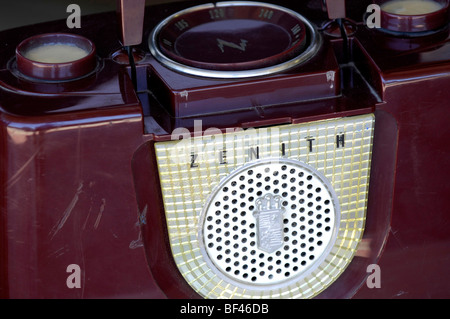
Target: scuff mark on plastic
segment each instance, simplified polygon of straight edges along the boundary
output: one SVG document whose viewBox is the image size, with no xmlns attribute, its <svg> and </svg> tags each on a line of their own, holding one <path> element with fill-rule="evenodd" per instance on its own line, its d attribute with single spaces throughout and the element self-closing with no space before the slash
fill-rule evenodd
<svg viewBox="0 0 450 319">
<path fill-rule="evenodd" d="M 97 229 L 98 227 L 103 214 L 104 208 L 105 210 L 106 203 L 106 199 L 104 198 L 102 198 L 102 205 L 100 207 L 99 214 L 98 212 L 97 218 L 94 225 L 94 229 Z"/>
<path fill-rule="evenodd" d="M 131 249 L 135 249 L 141 247 L 143 247 L 142 234 L 140 228 L 139 231 L 138 239 L 130 241 L 129 248 Z M 146 216 L 148 208 L 148 205 L 146 205 L 143 209 L 141 213 L 139 213 L 138 221 L 136 222 L 136 226 L 139 227 L 141 225 L 146 224 Z"/>
<path fill-rule="evenodd" d="M 408 293 L 404 291 L 400 291 L 394 296 L 397 297 L 407 294 Z"/>
<path fill-rule="evenodd" d="M 41 148 L 40 148 L 36 150 L 30 157 L 16 172 L 7 182 L 7 187 L 8 189 L 14 185 L 18 180 L 20 180 L 21 175 L 23 174 L 26 169 L 38 154 L 40 152 Z"/>
<path fill-rule="evenodd" d="M 80 182 L 80 183 L 75 194 L 70 203 L 65 210 L 61 218 L 57 224 L 53 227 L 49 234 L 50 236 L 51 234 L 51 239 L 60 231 L 68 219 L 71 213 L 79 199 L 79 196 L 82 191 L 83 187 L 83 182 Z"/>
<path fill-rule="evenodd" d="M 143 245 L 142 236 L 141 232 L 139 232 L 139 234 L 138 239 L 134 240 L 131 241 L 129 245 L 129 246 L 130 249 L 134 249 L 145 246 Z"/>
<path fill-rule="evenodd" d="M 181 98 L 185 98 L 184 106 L 186 109 L 188 104 L 189 92 L 186 90 L 185 90 L 181 92 L 180 95 Z"/>
<path fill-rule="evenodd" d="M 189 96 L 189 92 L 186 90 L 185 90 L 180 93 L 180 97 L 184 97 L 186 100 L 187 101 Z"/>
<path fill-rule="evenodd" d="M 144 224 L 145 226 L 146 222 L 146 217 L 148 206 L 146 205 L 143 210 L 141 214 L 139 216 L 139 224 Z"/>
<path fill-rule="evenodd" d="M 67 247 L 65 246 L 63 246 L 51 253 L 46 257 L 51 258 L 52 258 L 56 259 L 61 256 L 64 255 L 67 250 Z"/>
<path fill-rule="evenodd" d="M 327 83 L 328 82 L 330 83 L 330 86 L 331 90 L 334 86 L 335 75 L 335 71 L 330 71 L 326 72 Z"/>
</svg>

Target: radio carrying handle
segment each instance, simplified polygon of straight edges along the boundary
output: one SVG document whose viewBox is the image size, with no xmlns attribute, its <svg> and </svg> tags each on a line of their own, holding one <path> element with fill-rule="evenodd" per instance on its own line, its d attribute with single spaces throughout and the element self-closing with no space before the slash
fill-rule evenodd
<svg viewBox="0 0 450 319">
<path fill-rule="evenodd" d="M 343 50 L 344 50 L 343 54 L 345 62 L 348 62 L 348 38 L 344 23 L 346 16 L 346 5 L 345 0 L 324 0 L 329 19 L 331 20 L 335 20 L 339 27 L 341 35 L 343 42 Z"/>
<path fill-rule="evenodd" d="M 131 69 L 131 76 L 135 89 L 137 88 L 136 71 L 135 63 L 132 51 L 132 46 L 141 44 L 143 33 L 143 27 L 145 7 L 145 0 L 117 0 L 117 9 L 120 27 L 120 41 L 127 51 Z"/>
<path fill-rule="evenodd" d="M 346 9 L 345 0 L 324 0 L 325 2 L 327 12 L 330 20 L 341 19 L 345 18 L 346 16 Z"/>
</svg>

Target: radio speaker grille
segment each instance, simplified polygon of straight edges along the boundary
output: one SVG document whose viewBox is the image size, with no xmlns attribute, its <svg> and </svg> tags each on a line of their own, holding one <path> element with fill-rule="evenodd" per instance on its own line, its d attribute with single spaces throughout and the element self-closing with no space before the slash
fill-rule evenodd
<svg viewBox="0 0 450 319">
<path fill-rule="evenodd" d="M 339 224 L 338 203 L 334 192 L 324 177 L 317 172 L 296 161 L 280 159 L 257 161 L 238 170 L 225 179 L 212 195 L 202 215 L 204 219 L 201 223 L 203 232 L 200 237 L 204 245 L 204 258 L 211 261 L 211 268 L 219 271 L 229 277 L 224 280 L 236 281 L 236 285 L 254 284 L 248 288 L 264 287 L 274 285 L 295 279 L 300 274 L 304 275 L 307 269 L 319 262 L 321 257 L 332 247 Z"/>
<path fill-rule="evenodd" d="M 316 296 L 338 278 L 351 261 L 364 230 L 374 123 L 373 114 L 306 123 L 217 134 L 155 144 L 170 243 L 174 260 L 183 276 L 193 289 L 206 298 L 310 298 Z"/>
</svg>

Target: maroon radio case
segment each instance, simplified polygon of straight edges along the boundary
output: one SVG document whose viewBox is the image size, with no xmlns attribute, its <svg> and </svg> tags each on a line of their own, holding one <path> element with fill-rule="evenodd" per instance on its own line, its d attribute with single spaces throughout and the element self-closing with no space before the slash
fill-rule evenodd
<svg viewBox="0 0 450 319">
<path fill-rule="evenodd" d="M 144 7 L 142 43 L 126 42 L 131 32 L 117 33 L 130 16 L 109 12 L 82 17 L 81 29 L 68 29 L 65 19 L 1 32 L 0 63 L 0 296 L 4 298 L 255 298 L 303 298 L 446 298 L 450 296 L 449 259 L 450 250 L 449 167 L 450 48 L 448 1 L 442 2 L 446 9 L 424 18 L 426 30 L 405 29 L 405 17 L 381 13 L 381 28 L 369 28 L 366 23 L 370 1 L 347 1 L 345 10 L 330 18 L 323 0 L 276 3 L 225 2 L 217 4 L 190 1 Z M 71 71 L 39 73 L 42 67 L 16 57 L 22 41 L 44 34 L 68 34 L 91 41 L 95 56 L 87 63 L 73 62 Z M 187 142 L 201 145 L 180 155 Z M 250 134 L 264 134 L 264 140 L 250 141 Z M 314 217 L 308 236 L 308 209 Z M 333 216 L 325 222 L 328 204 Z M 312 190 L 299 188 L 304 181 Z"/>
</svg>

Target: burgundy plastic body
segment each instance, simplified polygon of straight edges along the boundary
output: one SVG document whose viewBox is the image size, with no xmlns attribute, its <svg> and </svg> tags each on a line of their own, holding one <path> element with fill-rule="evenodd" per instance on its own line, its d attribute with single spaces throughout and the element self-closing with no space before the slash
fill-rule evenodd
<svg viewBox="0 0 450 319">
<path fill-rule="evenodd" d="M 16 46 L 24 39 L 40 33 L 68 32 L 64 20 L 1 32 L 0 37 L 6 45 L 0 49 L 0 298 L 199 298 L 180 274 L 172 258 L 168 239 L 154 148 L 156 142 L 170 140 L 173 129 L 184 127 L 194 132 L 194 121 L 201 119 L 203 128 L 256 127 L 318 120 L 371 113 L 375 114 L 375 131 L 366 227 L 361 247 L 344 273 L 316 298 L 450 298 L 450 231 L 449 166 L 450 146 L 448 142 L 450 115 L 450 38 L 447 28 L 429 38 L 416 39 L 414 45 L 365 26 L 361 20 L 370 1 L 347 1 L 347 17 L 356 22 L 353 35 L 345 42 L 340 38 L 322 33 L 324 43 L 317 55 L 303 65 L 283 73 L 255 79 L 215 80 L 179 74 L 164 67 L 151 56 L 145 41 L 136 49 L 146 54 L 137 64 L 137 91 L 132 85 L 127 64 L 113 60 L 122 47 L 117 35 L 118 23 L 115 12 L 83 17 L 83 28 L 75 31 L 95 43 L 100 64 L 95 74 L 77 81 L 56 84 L 31 82 L 18 77 L 10 68 Z M 169 15 L 199 2 L 181 2 L 145 8 L 144 40 L 157 23 Z M 321 10 L 322 1 L 305 3 L 278 3 L 301 13 L 320 28 L 328 22 L 327 13 Z M 381 271 L 381 288 L 369 288 L 366 284 L 370 264 L 379 264 Z M 81 272 L 81 288 L 67 287 L 68 265 L 79 265 Z M 232 107 L 224 113 L 225 104 L 215 103 L 220 97 L 227 98 Z M 292 90 L 303 92 L 305 97 L 283 98 Z M 336 71 L 335 81 L 326 81 L 326 71 Z"/>
</svg>

